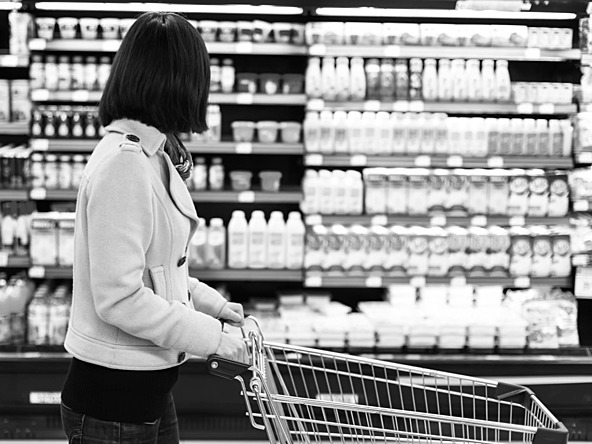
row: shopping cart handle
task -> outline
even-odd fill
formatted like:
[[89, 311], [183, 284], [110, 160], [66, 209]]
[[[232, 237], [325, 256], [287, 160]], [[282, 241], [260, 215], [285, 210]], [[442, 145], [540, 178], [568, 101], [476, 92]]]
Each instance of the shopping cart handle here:
[[217, 355], [210, 355], [207, 360], [207, 366], [210, 373], [217, 376], [227, 379], [233, 379], [236, 377], [249, 370], [250, 365], [227, 359]]
[[502, 400], [514, 402], [520, 404], [526, 408], [530, 408], [532, 397], [534, 394], [534, 392], [528, 388], [523, 386], [501, 382], [499, 382], [496, 391], [497, 399]]

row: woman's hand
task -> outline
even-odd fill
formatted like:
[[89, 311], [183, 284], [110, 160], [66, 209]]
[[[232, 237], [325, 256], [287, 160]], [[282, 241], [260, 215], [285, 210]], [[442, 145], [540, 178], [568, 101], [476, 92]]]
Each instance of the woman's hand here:
[[244, 315], [243, 308], [241, 304], [231, 302], [227, 302], [223, 307], [218, 316], [221, 320], [223, 320], [230, 325], [236, 327], [242, 327], [244, 324]]
[[230, 360], [250, 364], [250, 361], [247, 346], [243, 339], [226, 333], [222, 333], [221, 341], [216, 352], [217, 355]]

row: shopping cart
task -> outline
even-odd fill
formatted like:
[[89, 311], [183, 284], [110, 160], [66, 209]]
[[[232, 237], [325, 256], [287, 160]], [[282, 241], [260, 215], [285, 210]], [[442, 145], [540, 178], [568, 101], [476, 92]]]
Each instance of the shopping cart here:
[[250, 348], [252, 362], [248, 366], [211, 355], [207, 362], [210, 373], [240, 382], [252, 425], [266, 431], [271, 443], [349, 442], [354, 443], [378, 442], [445, 443], [486, 443], [513, 442], [554, 444], [567, 442], [567, 430], [529, 389], [520, 386], [321, 350], [265, 341], [256, 319], [248, 318], [254, 327], [243, 334]]

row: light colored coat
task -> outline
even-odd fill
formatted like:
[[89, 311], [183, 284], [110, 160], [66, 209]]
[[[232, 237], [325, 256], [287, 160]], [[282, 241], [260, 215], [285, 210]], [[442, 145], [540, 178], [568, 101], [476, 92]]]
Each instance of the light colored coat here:
[[[216, 351], [221, 339], [221, 324], [215, 318], [223, 308], [225, 300], [218, 292], [188, 275], [187, 248], [199, 221], [189, 191], [163, 148], [167, 137], [154, 128], [133, 120], [119, 120], [106, 127], [107, 133], [94, 150], [85, 169], [78, 194], [76, 216], [73, 277], [73, 303], [65, 347], [73, 355], [81, 360], [111, 368], [133, 370], [154, 370], [168, 368], [184, 362], [190, 354], [205, 357]], [[137, 136], [141, 141], [137, 142], [129, 134]]]

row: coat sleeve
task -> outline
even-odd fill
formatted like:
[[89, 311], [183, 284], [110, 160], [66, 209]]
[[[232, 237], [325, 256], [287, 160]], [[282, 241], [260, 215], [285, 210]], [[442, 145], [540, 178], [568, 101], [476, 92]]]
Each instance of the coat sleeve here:
[[143, 153], [121, 150], [110, 159], [90, 178], [87, 193], [88, 246], [92, 295], [98, 316], [104, 321], [134, 336], [148, 340], [163, 348], [185, 351], [203, 358], [216, 352], [221, 339], [220, 323], [212, 317], [189, 308], [178, 301], [169, 302], [144, 285], [142, 278], [146, 264], [145, 255], [153, 235], [158, 236], [153, 231], [153, 190], [146, 169], [150, 167], [142, 158]]
[[218, 318], [222, 309], [227, 301], [220, 293], [206, 284], [193, 277], [189, 277], [188, 287], [190, 291], [193, 303], [196, 310], [214, 317], [214, 318]]

